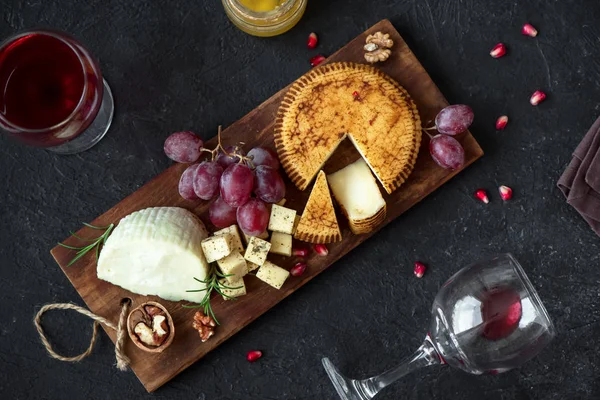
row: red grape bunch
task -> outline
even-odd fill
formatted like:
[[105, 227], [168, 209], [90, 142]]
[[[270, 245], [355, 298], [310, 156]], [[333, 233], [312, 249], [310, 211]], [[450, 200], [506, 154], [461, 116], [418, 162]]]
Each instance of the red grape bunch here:
[[[464, 166], [465, 160], [464, 148], [453, 136], [466, 131], [472, 123], [474, 118], [473, 110], [467, 105], [458, 104], [445, 107], [437, 114], [434, 127], [426, 128], [424, 130], [429, 136], [431, 140], [429, 146], [430, 153], [434, 161], [440, 166], [447, 169], [455, 170]], [[437, 130], [438, 134], [434, 136], [429, 135], [428, 130]]]
[[[251, 236], [258, 236], [267, 229], [269, 214], [267, 203], [277, 203], [284, 198], [286, 191], [285, 184], [279, 169], [280, 165], [276, 152], [268, 148], [255, 147], [246, 154], [240, 145], [223, 147], [221, 143], [220, 127], [219, 126], [218, 145], [212, 150], [203, 148], [203, 141], [192, 132], [175, 132], [167, 138], [164, 145], [165, 154], [172, 160], [182, 163], [193, 163], [183, 173], [179, 182], [179, 193], [185, 200], [214, 200], [209, 207], [209, 219], [218, 229], [237, 223], [245, 234]], [[211, 159], [196, 163], [203, 152], [211, 154]]]

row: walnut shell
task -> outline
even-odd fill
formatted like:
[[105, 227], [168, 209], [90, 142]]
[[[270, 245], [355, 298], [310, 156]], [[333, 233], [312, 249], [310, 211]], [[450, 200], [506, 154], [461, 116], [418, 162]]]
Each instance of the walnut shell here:
[[[159, 303], [150, 301], [141, 304], [130, 312], [127, 321], [127, 327], [129, 336], [133, 343], [139, 348], [144, 351], [154, 353], [161, 353], [172, 343], [175, 335], [175, 329], [172, 317], [165, 307]], [[144, 322], [144, 316], [149, 316], [145, 309], [146, 306], [158, 307], [165, 315], [168, 328], [168, 333], [166, 338], [163, 343], [156, 347], [151, 347], [142, 342], [134, 331], [136, 325], [140, 322]]]

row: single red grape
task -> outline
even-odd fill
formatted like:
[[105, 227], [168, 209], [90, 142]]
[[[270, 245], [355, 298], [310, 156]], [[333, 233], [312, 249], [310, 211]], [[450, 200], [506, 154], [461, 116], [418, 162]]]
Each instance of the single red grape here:
[[460, 168], [464, 165], [465, 159], [465, 154], [462, 145], [454, 138], [450, 136], [440, 134], [433, 137], [431, 140], [429, 145], [430, 153], [434, 161], [440, 166], [447, 169], [455, 170]]
[[236, 223], [236, 213], [237, 209], [229, 206], [227, 203], [226, 204], [220, 196], [213, 202], [212, 202], [209, 208], [209, 218], [212, 224], [219, 228], [223, 228], [228, 227]]
[[165, 140], [164, 147], [164, 151], [167, 156], [174, 161], [182, 163], [189, 163], [197, 161], [200, 156], [203, 143], [202, 139], [190, 131], [185, 131], [183, 132], [177, 132], [172, 134]]
[[247, 156], [252, 158], [252, 162], [255, 167], [262, 165], [266, 165], [271, 167], [277, 170], [280, 165], [277, 154], [274, 150], [269, 148], [257, 147], [252, 149], [248, 152]]
[[220, 194], [224, 201], [232, 207], [239, 207], [246, 203], [250, 198], [254, 183], [254, 175], [250, 168], [244, 164], [233, 164], [226, 168], [221, 177], [220, 184]]
[[264, 202], [256, 198], [252, 198], [242, 206], [237, 209], [237, 221], [239, 226], [246, 235], [251, 236], [258, 236], [264, 232], [267, 228], [270, 215], [268, 208]]
[[444, 108], [437, 115], [435, 121], [436, 127], [439, 133], [450, 135], [455, 135], [466, 131], [472, 123], [474, 118], [473, 110], [467, 105], [460, 104], [456, 105], [452, 105]]
[[179, 193], [184, 199], [189, 200], [197, 200], [198, 198], [194, 191], [193, 183], [196, 170], [199, 166], [199, 164], [195, 164], [188, 167], [183, 173], [180, 179], [179, 184]]
[[262, 200], [268, 203], [277, 203], [285, 197], [286, 189], [284, 182], [278, 170], [272, 168], [271, 166], [261, 165], [255, 169], [254, 193]]
[[[222, 152], [219, 153], [215, 161], [225, 169], [231, 165], [239, 163], [240, 157], [234, 155], [232, 156], [228, 156]], [[229, 154], [237, 153], [244, 156], [245, 154], [242, 148], [238, 146], [226, 146], [225, 151]]]
[[218, 194], [219, 190], [220, 179], [223, 172], [223, 168], [220, 165], [213, 161], [206, 161], [201, 163], [196, 170], [193, 182], [193, 187], [194, 191], [199, 198], [205, 200], [209, 200], [213, 198]]

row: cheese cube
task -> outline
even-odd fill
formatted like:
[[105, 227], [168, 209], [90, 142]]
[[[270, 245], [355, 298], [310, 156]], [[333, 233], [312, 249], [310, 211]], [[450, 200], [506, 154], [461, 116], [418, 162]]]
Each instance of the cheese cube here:
[[292, 234], [296, 215], [296, 211], [295, 210], [283, 207], [273, 204], [271, 211], [268, 227], [269, 230], [288, 234]]
[[294, 222], [292, 235], [294, 235], [296, 234], [296, 230], [301, 219], [301, 217], [297, 215], [295, 216], [295, 220]]
[[226, 234], [231, 234], [231, 244], [233, 249], [239, 251], [240, 254], [243, 254], [245, 250], [239, 233], [237, 225], [234, 224], [227, 228], [222, 229], [218, 231], [214, 232], [214, 236], [218, 236]]
[[271, 238], [271, 242], [270, 240], [271, 245], [270, 252], [276, 254], [287, 256], [291, 256], [292, 252], [292, 236], [284, 233], [277, 232], [273, 232]]
[[267, 260], [260, 268], [256, 274], [257, 278], [258, 278], [276, 289], [280, 289], [289, 275], [288, 271], [274, 264]]
[[234, 298], [242, 296], [247, 294], [245, 284], [243, 279], [241, 278], [235, 281], [231, 282], [228, 281], [224, 278], [219, 280], [220, 283], [229, 288], [222, 288], [221, 291], [223, 294], [223, 300], [231, 300]]
[[208, 263], [214, 262], [227, 256], [232, 252], [232, 248], [231, 243], [232, 239], [230, 234], [225, 234], [223, 235], [210, 237], [203, 240], [201, 244], [205, 257]]
[[259, 265], [249, 261], [247, 261], [248, 272], [251, 272], [258, 269], [261, 266]]
[[255, 237], [251, 237], [248, 244], [244, 257], [246, 260], [258, 265], [263, 265], [266, 259], [270, 249], [271, 245], [270, 243], [263, 240]]
[[275, 204], [279, 205], [277, 206], [282, 206], [282, 207], [286, 204], [287, 200], [284, 198]]
[[[268, 239], [269, 235], [270, 234], [266, 231], [261, 234], [255, 237], [265, 240]], [[249, 236], [242, 232], [244, 236], [246, 244], [248, 244], [250, 240], [251, 236]]]
[[242, 255], [236, 251], [233, 251], [231, 254], [217, 261], [219, 267], [224, 275], [231, 275], [226, 277], [227, 281], [231, 283], [232, 282], [240, 279], [247, 274], [248, 270], [247, 266], [246, 261]]

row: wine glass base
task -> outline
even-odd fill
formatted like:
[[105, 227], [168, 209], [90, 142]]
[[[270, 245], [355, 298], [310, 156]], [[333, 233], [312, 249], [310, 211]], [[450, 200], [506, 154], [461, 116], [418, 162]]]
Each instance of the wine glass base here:
[[326, 357], [322, 359], [322, 363], [335, 389], [342, 400], [369, 400], [373, 398], [376, 393], [369, 393], [367, 389], [360, 384], [361, 382], [344, 377], [331, 361]]
[[46, 148], [49, 150], [58, 154], [65, 155], [80, 153], [89, 149], [99, 142], [103, 138], [110, 127], [114, 113], [114, 99], [110, 88], [107, 82], [103, 78], [103, 96], [102, 103], [95, 119], [85, 131], [74, 139], [58, 146]]

